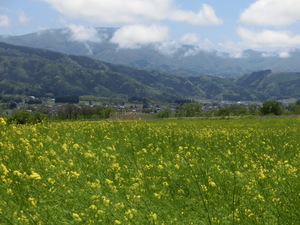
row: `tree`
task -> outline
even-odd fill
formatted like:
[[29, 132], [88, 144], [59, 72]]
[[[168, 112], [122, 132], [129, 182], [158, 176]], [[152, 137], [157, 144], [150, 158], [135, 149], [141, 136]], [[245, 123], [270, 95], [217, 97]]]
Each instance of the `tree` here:
[[186, 103], [184, 104], [178, 108], [177, 115], [178, 116], [192, 117], [199, 116], [202, 111], [202, 105], [198, 103]]
[[260, 108], [257, 104], [253, 104], [249, 106], [249, 110], [248, 108], [250, 114], [253, 115], [258, 114], [260, 110]]
[[79, 96], [57, 96], [55, 99], [55, 103], [69, 103], [78, 104], [79, 102]]
[[167, 109], [162, 110], [157, 113], [156, 116], [158, 118], [167, 118], [171, 117], [172, 113], [172, 111], [171, 110], [167, 108]]
[[263, 115], [272, 114], [277, 115], [281, 115], [283, 113], [283, 109], [280, 105], [279, 102], [272, 100], [268, 100], [264, 102], [262, 108], [261, 107], [261, 112]]
[[294, 105], [291, 107], [291, 111], [295, 114], [299, 115], [300, 113], [300, 105]]
[[19, 110], [21, 111], [15, 111], [14, 115], [13, 116], [8, 118], [7, 121], [10, 125], [11, 123], [18, 124], [33, 124], [40, 123], [46, 120], [47, 118], [48, 117], [44, 114], [37, 112], [39, 113], [32, 113], [28, 111], [24, 110]]
[[298, 100], [297, 100], [295, 104], [291, 106], [291, 109], [290, 109], [294, 114], [298, 114], [299, 116], [300, 112], [300, 99]]
[[58, 111], [58, 118], [64, 120], [66, 119], [67, 120], [77, 119], [77, 117], [79, 113], [79, 109], [77, 105], [73, 104], [66, 104], [62, 106]]

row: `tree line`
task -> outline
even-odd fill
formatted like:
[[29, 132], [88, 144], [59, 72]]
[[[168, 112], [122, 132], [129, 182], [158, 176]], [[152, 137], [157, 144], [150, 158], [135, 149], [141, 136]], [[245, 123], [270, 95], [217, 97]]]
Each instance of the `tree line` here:
[[[186, 101], [179, 104], [175, 111], [168, 108], [153, 113], [154, 117], [159, 118], [182, 117], [223, 117], [234, 116], [257, 115], [285, 115], [295, 114], [300, 115], [300, 100], [284, 109], [279, 102], [272, 100], [267, 100], [261, 105], [252, 105], [248, 106], [240, 105], [231, 105], [227, 107], [219, 108], [215, 108], [203, 111], [203, 105], [192, 101]], [[8, 123], [23, 124], [34, 124], [46, 121], [50, 118], [56, 120], [89, 120], [110, 119], [117, 110], [110, 106], [102, 106], [92, 107], [87, 105], [85, 106], [81, 106], [69, 103], [60, 106], [53, 115], [36, 111], [20, 110], [16, 110], [14, 114], [6, 119]], [[144, 112], [150, 113], [150, 110]]]

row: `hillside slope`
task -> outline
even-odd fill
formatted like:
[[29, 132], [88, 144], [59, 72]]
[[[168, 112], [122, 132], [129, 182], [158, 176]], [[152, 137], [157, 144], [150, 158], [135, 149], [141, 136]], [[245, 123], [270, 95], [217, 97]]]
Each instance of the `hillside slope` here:
[[179, 77], [163, 74], [159, 72], [138, 69], [101, 62], [84, 56], [80, 56], [68, 55], [51, 51], [0, 43], [0, 91], [4, 93], [13, 94], [19, 94], [43, 96], [51, 92], [54, 96], [61, 95], [91, 95], [117, 97], [127, 98], [132, 96], [147, 97], [154, 99], [169, 100], [188, 98], [214, 99], [227, 100], [258, 100], [264, 98], [263, 96], [246, 88], [246, 89], [224, 79], [210, 76], [196, 77]]
[[295, 73], [273, 72], [270, 70], [263, 70], [265, 71], [256, 72], [242, 76], [237, 79], [235, 83], [240, 86], [260, 93], [265, 96], [269, 96], [271, 98], [275, 99], [296, 98], [300, 98], [300, 73]]

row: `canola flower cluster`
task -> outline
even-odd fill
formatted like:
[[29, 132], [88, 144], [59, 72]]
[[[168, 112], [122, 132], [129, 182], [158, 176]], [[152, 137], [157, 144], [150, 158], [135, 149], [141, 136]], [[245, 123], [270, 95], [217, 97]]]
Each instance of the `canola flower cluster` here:
[[297, 224], [300, 220], [299, 206], [300, 202], [300, 178], [299, 174], [300, 158], [300, 118], [218, 120], [182, 120], [67, 122], [30, 125], [7, 125], [0, 117], [0, 224], [170, 224]]

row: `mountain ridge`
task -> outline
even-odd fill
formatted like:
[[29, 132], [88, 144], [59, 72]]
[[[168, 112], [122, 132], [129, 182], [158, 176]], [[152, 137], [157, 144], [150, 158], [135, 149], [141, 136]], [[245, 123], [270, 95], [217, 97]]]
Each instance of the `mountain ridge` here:
[[51, 50], [61, 52], [70, 55], [84, 55], [101, 61], [144, 69], [156, 70], [182, 77], [210, 75], [231, 78], [235, 78], [241, 75], [261, 70], [270, 69], [274, 71], [289, 72], [295, 72], [300, 71], [300, 67], [299, 63], [300, 57], [300, 51], [296, 50], [290, 53], [290, 57], [282, 58], [268, 53], [259, 52], [252, 50], [246, 50], [242, 53], [242, 57], [236, 58], [230, 57], [230, 53], [223, 53], [215, 51], [205, 51], [196, 46], [190, 45], [170, 46], [168, 47], [172, 54], [161, 54], [165, 46], [146, 45], [136, 49], [120, 48], [117, 44], [110, 42], [117, 28], [95, 28], [97, 35], [90, 40], [81, 40], [68, 28], [62, 29], [50, 30], [18, 36], [0, 36], [0, 41], [12, 44]]
[[258, 100], [266, 98], [258, 92], [237, 85], [232, 82], [222, 78], [210, 76], [192, 77], [187, 77], [173, 76], [156, 71], [138, 69], [126, 66], [111, 64], [95, 60], [85, 56], [68, 55], [52, 51], [21, 46], [12, 45], [0, 42], [0, 89], [2, 93], [9, 94], [19, 94], [40, 96], [44, 96], [50, 93], [55, 96], [62, 95], [93, 95], [111, 97], [120, 97], [127, 98], [136, 96], [169, 101], [177, 99], [208, 99], [231, 100]]

